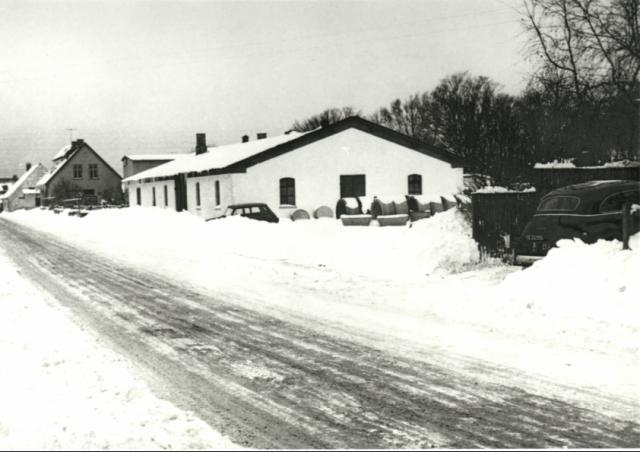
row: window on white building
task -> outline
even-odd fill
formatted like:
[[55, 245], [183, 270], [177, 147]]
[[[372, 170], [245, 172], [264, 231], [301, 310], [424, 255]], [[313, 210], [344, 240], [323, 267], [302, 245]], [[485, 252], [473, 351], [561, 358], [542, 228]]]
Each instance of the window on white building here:
[[421, 175], [417, 174], [412, 174], [408, 176], [408, 194], [413, 195], [422, 195], [422, 179]]
[[366, 186], [365, 175], [340, 175], [340, 194], [341, 198], [366, 196]]
[[295, 179], [290, 177], [280, 178], [280, 205], [296, 205], [295, 196]]

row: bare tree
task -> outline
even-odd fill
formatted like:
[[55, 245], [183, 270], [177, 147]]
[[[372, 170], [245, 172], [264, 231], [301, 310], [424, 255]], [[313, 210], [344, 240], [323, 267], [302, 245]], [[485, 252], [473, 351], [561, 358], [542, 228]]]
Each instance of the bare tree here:
[[296, 131], [305, 132], [329, 125], [351, 116], [356, 116], [361, 114], [359, 111], [350, 106], [346, 106], [341, 108], [330, 108], [317, 115], [315, 115], [302, 121], [295, 121], [291, 128]]
[[532, 36], [532, 52], [534, 56], [539, 57], [542, 67], [537, 74], [540, 78], [546, 78], [551, 74], [557, 79], [565, 81], [578, 103], [588, 97], [600, 97], [610, 95], [615, 92], [624, 93], [629, 97], [638, 96], [638, 76], [640, 72], [640, 29], [639, 16], [640, 8], [638, 0], [523, 0], [526, 25]]

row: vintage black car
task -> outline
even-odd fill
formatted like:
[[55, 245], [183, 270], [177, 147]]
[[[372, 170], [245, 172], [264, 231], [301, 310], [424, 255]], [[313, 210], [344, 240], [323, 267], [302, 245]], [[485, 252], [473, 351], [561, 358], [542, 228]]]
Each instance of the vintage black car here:
[[279, 219], [265, 203], [245, 203], [243, 204], [239, 204], [229, 205], [223, 216], [208, 219], [207, 221], [238, 215], [252, 219], [274, 223], [278, 223]]
[[[622, 210], [624, 203], [640, 204], [640, 181], [627, 180], [609, 181], [593, 181], [560, 188], [549, 193], [542, 198], [533, 217], [525, 227], [523, 233], [514, 246], [516, 264], [528, 265], [545, 256], [551, 247], [560, 239], [580, 238], [584, 243], [594, 243], [600, 239], [609, 240], [622, 239]], [[632, 233], [640, 229], [637, 218], [632, 225]]]

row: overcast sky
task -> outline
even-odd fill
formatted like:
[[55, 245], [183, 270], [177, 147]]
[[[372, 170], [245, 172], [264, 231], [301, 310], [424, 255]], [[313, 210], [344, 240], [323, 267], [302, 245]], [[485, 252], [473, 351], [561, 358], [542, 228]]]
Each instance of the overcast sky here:
[[70, 140], [66, 128], [74, 128], [74, 138], [83, 138], [121, 173], [120, 157], [129, 153], [186, 152], [195, 145], [195, 132], [206, 132], [209, 145], [237, 142], [244, 133], [254, 138], [256, 133], [281, 134], [293, 123], [330, 107], [352, 106], [368, 114], [396, 98], [431, 89], [446, 75], [468, 69], [473, 75], [487, 75], [502, 84], [505, 90], [514, 94], [523, 89], [529, 69], [523, 56], [525, 39], [516, 9], [519, 0], [321, 1], [107, 1], [9, 2], [0, 0], [0, 176], [22, 173], [27, 161], [51, 166], [51, 157]]

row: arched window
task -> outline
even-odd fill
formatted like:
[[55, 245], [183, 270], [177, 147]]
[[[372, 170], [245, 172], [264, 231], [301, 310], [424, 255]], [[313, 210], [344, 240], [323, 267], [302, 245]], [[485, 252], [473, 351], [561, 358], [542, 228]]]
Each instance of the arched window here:
[[280, 205], [295, 205], [295, 179], [290, 177], [280, 178]]
[[215, 181], [215, 203], [216, 207], [220, 206], [220, 183], [219, 181]]
[[196, 205], [199, 206], [201, 205], [200, 186], [199, 181], [197, 184], [196, 182]]
[[417, 174], [412, 174], [408, 176], [408, 194], [413, 195], [422, 195], [422, 179], [421, 175]]

